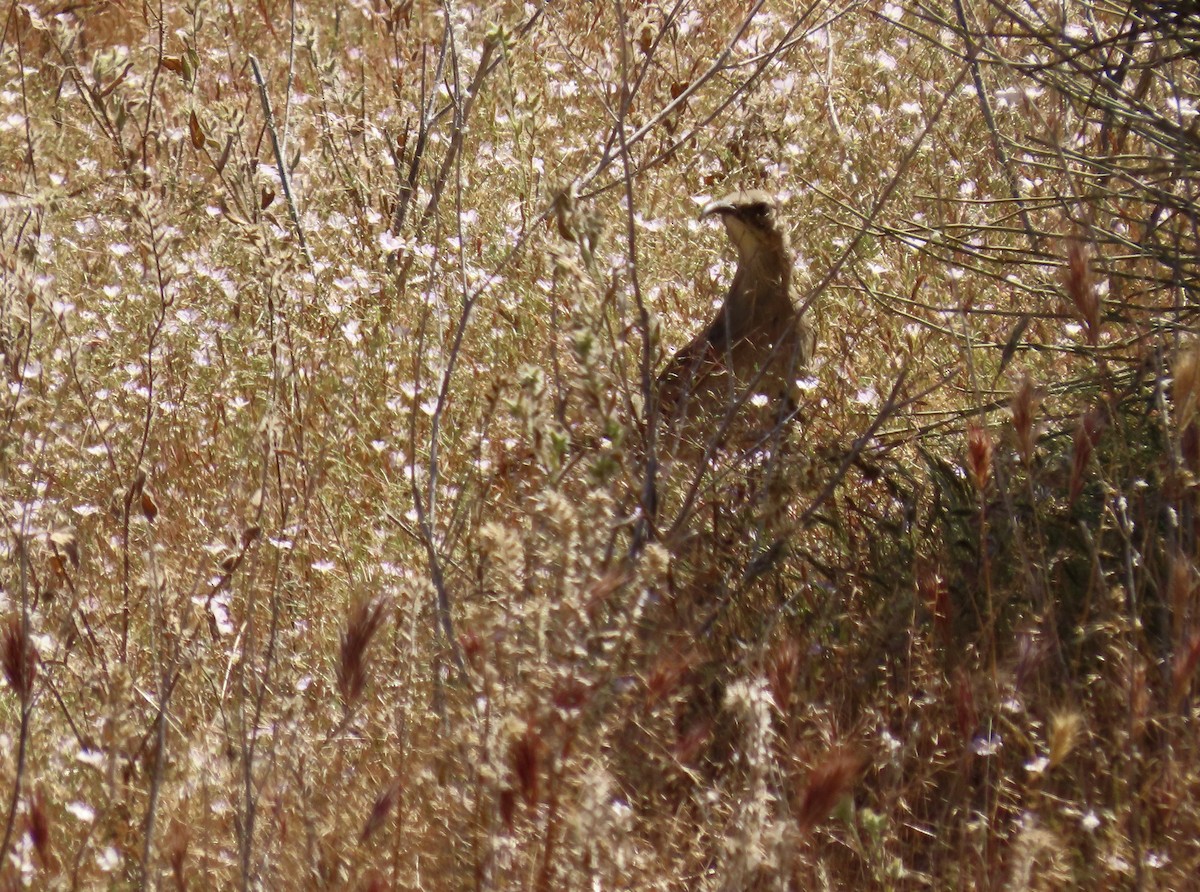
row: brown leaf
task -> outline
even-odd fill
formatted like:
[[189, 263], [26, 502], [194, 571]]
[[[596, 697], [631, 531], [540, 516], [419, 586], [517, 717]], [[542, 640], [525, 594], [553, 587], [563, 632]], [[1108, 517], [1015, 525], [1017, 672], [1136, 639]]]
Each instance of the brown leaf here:
[[191, 141], [194, 148], [201, 149], [205, 144], [206, 138], [202, 127], [194, 110], [189, 114], [189, 128]]
[[149, 522], [153, 523], [158, 515], [159, 511], [157, 504], [153, 496], [148, 487], [143, 487], [140, 500], [141, 508], [143, 515]]

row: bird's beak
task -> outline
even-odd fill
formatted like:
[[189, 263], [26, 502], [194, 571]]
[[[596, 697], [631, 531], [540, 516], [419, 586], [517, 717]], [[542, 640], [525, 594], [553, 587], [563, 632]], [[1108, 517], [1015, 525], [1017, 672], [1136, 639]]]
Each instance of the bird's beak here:
[[721, 215], [735, 212], [734, 206], [730, 203], [726, 201], [714, 201], [705, 206], [702, 210], [700, 215], [701, 219], [714, 215]]

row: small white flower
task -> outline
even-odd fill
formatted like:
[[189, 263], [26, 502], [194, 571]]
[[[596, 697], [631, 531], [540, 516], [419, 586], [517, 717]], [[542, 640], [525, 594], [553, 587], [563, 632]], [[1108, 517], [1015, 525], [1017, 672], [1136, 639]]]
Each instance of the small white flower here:
[[871, 406], [878, 402], [878, 394], [874, 387], [866, 387], [859, 390], [854, 396], [853, 400], [863, 406]]
[[66, 805], [67, 812], [79, 820], [86, 823], [91, 823], [95, 817], [95, 811], [85, 803], [79, 802], [71, 802]]
[[98, 853], [96, 857], [96, 861], [97, 865], [102, 872], [107, 873], [112, 872], [118, 868], [121, 860], [120, 855], [116, 848], [112, 846], [108, 846]]
[[102, 766], [104, 762], [104, 755], [100, 750], [83, 749], [76, 756], [77, 761], [90, 766], [98, 768]]
[[1049, 759], [1044, 756], [1040, 756], [1025, 764], [1025, 767], [1028, 772], [1035, 775], [1041, 775], [1049, 766]]
[[1002, 747], [1002, 739], [1000, 735], [993, 733], [978, 736], [972, 741], [971, 748], [975, 754], [984, 757], [989, 757], [998, 753]]

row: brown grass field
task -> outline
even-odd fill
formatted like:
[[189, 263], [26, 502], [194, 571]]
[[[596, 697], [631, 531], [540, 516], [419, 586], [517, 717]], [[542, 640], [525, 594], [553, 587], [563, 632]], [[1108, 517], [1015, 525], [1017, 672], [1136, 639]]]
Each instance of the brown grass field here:
[[[0, 481], [5, 527], [0, 542], [0, 889], [721, 890], [1200, 889], [1200, 339], [1200, 22], [1186, 3], [1107, 0], [638, 0], [488, 3], [368, 0], [339, 3], [10, 0], [0, 11]], [[655, 375], [710, 317], [735, 267], [719, 223], [698, 217], [706, 200], [749, 187], [779, 195], [817, 348], [792, 421], [733, 437], [761, 400], [751, 392], [698, 423], [685, 449], [667, 450], [657, 432]]]

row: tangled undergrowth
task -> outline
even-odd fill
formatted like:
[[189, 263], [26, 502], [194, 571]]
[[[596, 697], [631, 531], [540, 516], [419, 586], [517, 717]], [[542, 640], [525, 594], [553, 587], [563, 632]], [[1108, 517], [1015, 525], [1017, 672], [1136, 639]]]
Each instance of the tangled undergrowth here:
[[[1186, 4], [1125, 2], [479, 4], [216, 5], [197, 0], [177, 6], [10, 4], [0, 38], [0, 247], [4, 568], [0, 583], [4, 887], [915, 889], [1187, 888], [1200, 865], [1195, 676], [1200, 657], [1197, 495], [1200, 443], [1196, 209], [1199, 32]], [[707, 197], [750, 186], [780, 194], [819, 348], [785, 424], [754, 393], [700, 424], [685, 449], [659, 439], [652, 382], [668, 356], [705, 323], [733, 272], [719, 231], [696, 217]]]

